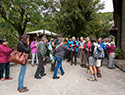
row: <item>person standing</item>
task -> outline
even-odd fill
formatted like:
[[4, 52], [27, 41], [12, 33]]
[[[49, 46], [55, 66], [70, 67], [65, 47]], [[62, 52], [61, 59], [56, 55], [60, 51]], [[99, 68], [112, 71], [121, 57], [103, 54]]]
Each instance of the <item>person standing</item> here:
[[[10, 80], [13, 79], [9, 76], [10, 74], [10, 64], [8, 60], [9, 60], [11, 52], [12, 52], [12, 49], [7, 46], [8, 44], [7, 40], [5, 39], [1, 39], [0, 41], [2, 44], [0, 46], [0, 80], [3, 81], [6, 79], [6, 80]], [[3, 78], [4, 70], [5, 72], [5, 78]]]
[[31, 65], [34, 66], [35, 56], [36, 58], [36, 64], [38, 64], [37, 49], [38, 39], [37, 37], [34, 37], [34, 41], [31, 42], [31, 46], [30, 46], [32, 50], [31, 49], [32, 57], [32, 61]]
[[[52, 47], [54, 52], [54, 50], [57, 44], [60, 40], [60, 35], [56, 35], [55, 39], [51, 41]], [[53, 65], [52, 63], [51, 66], [51, 71], [54, 71], [56, 66], [56, 58]]]
[[[98, 58], [96, 62], [97, 72], [97, 77], [100, 78], [102, 77], [100, 67], [101, 67], [102, 61], [104, 59], [100, 58], [99, 59]], [[98, 41], [98, 43], [103, 50], [105, 51], [106, 49], [106, 47], [102, 41], [102, 38], [99, 38]]]
[[[30, 45], [28, 44], [30, 44], [29, 40], [29, 36], [27, 35], [23, 35], [21, 38], [21, 39], [18, 44], [17, 49], [18, 51], [23, 53], [24, 52], [27, 54], [29, 54], [30, 49]], [[18, 80], [18, 90], [21, 94], [21, 92], [26, 92], [30, 90], [26, 88], [28, 87], [24, 87], [24, 79], [27, 66], [27, 64], [25, 65], [21, 65], [21, 68]]]
[[80, 47], [79, 45], [81, 59], [81, 65], [79, 66], [83, 67], [84, 65], [83, 60], [84, 62], [85, 56], [85, 50], [84, 52], [83, 47], [86, 41], [85, 41], [83, 37], [80, 37]]
[[44, 35], [42, 38], [42, 41], [39, 42], [37, 46], [37, 54], [39, 63], [35, 74], [34, 76], [36, 79], [40, 79], [44, 76], [46, 75], [44, 66], [46, 54], [47, 52], [46, 43], [47, 39]]
[[90, 81], [95, 81], [96, 80], [97, 82], [97, 76], [96, 63], [96, 57], [95, 59], [94, 54], [96, 47], [95, 48], [96, 40], [94, 38], [92, 41], [91, 39], [92, 45], [90, 49], [89, 63], [90, 77], [87, 79]]
[[109, 57], [109, 64], [108, 68], [110, 69], [114, 69], [115, 67], [114, 63], [115, 53], [115, 47], [113, 43], [111, 41], [110, 47], [108, 44], [106, 47], [108, 51]]
[[[78, 44], [75, 37], [72, 37], [71, 46], [72, 51], [71, 52], [71, 66], [73, 64], [78, 65], [76, 64], [77, 60], [78, 48]], [[74, 62], [73, 60], [74, 58]]]
[[61, 78], [57, 76], [58, 69], [60, 68], [61, 74], [62, 75], [64, 75], [64, 71], [62, 67], [62, 61], [66, 50], [67, 51], [71, 51], [71, 49], [67, 47], [65, 46], [67, 45], [62, 44], [64, 43], [58, 42], [56, 47], [55, 50], [55, 55], [57, 62], [57, 66], [56, 67], [53, 75], [53, 79], [57, 79]]
[[[72, 43], [71, 38], [67, 41], [66, 46], [69, 48], [71, 48], [71, 41]], [[67, 62], [70, 62], [71, 58], [71, 51], [69, 51], [67, 52], [68, 58]]]
[[92, 45], [91, 44], [90, 37], [88, 37], [87, 36], [86, 41], [83, 47], [83, 48], [85, 52], [85, 67], [89, 67], [87, 66], [89, 63], [89, 51]]

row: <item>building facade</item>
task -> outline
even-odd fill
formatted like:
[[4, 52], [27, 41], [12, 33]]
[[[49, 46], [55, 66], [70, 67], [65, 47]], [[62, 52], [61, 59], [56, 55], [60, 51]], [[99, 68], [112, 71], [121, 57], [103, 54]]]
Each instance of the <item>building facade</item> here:
[[124, 52], [124, 59], [125, 57], [125, 0], [113, 0], [114, 12], [114, 22], [115, 26], [112, 27], [114, 28], [110, 31], [112, 35], [113, 34], [115, 36], [116, 40], [116, 45], [117, 47], [122, 49]]

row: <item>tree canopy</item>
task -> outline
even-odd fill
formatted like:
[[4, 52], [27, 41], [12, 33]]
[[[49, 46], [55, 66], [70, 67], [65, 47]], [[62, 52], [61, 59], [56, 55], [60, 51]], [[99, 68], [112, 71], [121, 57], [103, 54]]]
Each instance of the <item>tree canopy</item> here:
[[110, 35], [109, 33], [109, 29], [111, 26], [110, 20], [111, 22], [113, 18], [112, 13], [99, 13], [99, 9], [100, 10], [104, 8], [104, 4], [99, 2], [101, 1], [99, 0], [8, 0], [0, 0], [0, 33], [1, 37], [2, 35], [6, 36], [11, 34], [13, 36], [18, 38], [26, 32], [43, 29], [45, 29], [61, 34], [62, 36], [69, 37], [75, 36], [78, 37], [82, 36], [87, 37], [87, 36], [94, 37], [105, 37]]

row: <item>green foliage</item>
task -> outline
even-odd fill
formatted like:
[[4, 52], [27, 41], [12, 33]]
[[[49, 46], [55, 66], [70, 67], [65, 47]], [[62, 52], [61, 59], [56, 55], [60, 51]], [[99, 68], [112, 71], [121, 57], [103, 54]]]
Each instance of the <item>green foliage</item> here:
[[76, 37], [85, 36], [94, 36], [99, 33], [101, 29], [97, 29], [100, 28], [100, 24], [98, 20], [97, 15], [98, 10], [103, 9], [103, 4], [99, 4], [100, 0], [60, 0], [60, 4], [59, 9], [60, 11], [56, 13], [53, 19], [55, 20], [56, 24], [55, 23], [56, 28], [56, 32], [57, 30], [59, 34], [60, 32], [62, 36], [69, 36], [70, 34], [70, 38], [72, 36], [78, 36]]
[[44, 29], [46, 29], [50, 31], [55, 32], [62, 35], [62, 36], [69, 37], [75, 36], [78, 37], [82, 36], [86, 37], [89, 36], [94, 38], [105, 37], [109, 36], [109, 28], [111, 28], [111, 23], [108, 22], [112, 21], [113, 17], [112, 13], [100, 13], [98, 12], [99, 10], [104, 8], [104, 4], [100, 4], [100, 0], [52, 0], [8, 0], [0, 0], [0, 38], [7, 38], [12, 41], [9, 42], [16, 43], [11, 40], [12, 38], [16, 42], [18, 38], [26, 32]]
[[0, 15], [4, 20], [5, 24], [7, 21], [8, 25], [10, 25], [18, 32], [19, 36], [23, 35], [27, 27], [30, 23], [36, 24], [37, 23], [41, 20], [41, 15], [42, 17], [41, 13], [44, 9], [45, 7], [43, 6], [47, 4], [42, 0], [8, 0], [10, 1], [6, 0], [0, 0]]
[[99, 15], [99, 20], [102, 27], [101, 26], [102, 30], [102, 33], [98, 35], [100, 36], [98, 37], [106, 37], [110, 36], [110, 34], [109, 30], [112, 26], [113, 17], [113, 13], [112, 12], [109, 12], [105, 13], [101, 13], [97, 14]]
[[123, 57], [123, 50], [119, 48], [115, 48], [115, 53], [116, 57]]

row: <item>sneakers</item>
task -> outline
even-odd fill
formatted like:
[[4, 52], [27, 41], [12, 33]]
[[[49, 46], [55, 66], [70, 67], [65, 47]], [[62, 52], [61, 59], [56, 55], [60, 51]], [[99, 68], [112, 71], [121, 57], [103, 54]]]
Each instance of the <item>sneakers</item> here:
[[94, 83], [95, 80], [93, 76], [91, 76], [86, 80], [91, 81], [93, 81]]
[[98, 81], [97, 75], [94, 76], [96, 82], [97, 81]]

